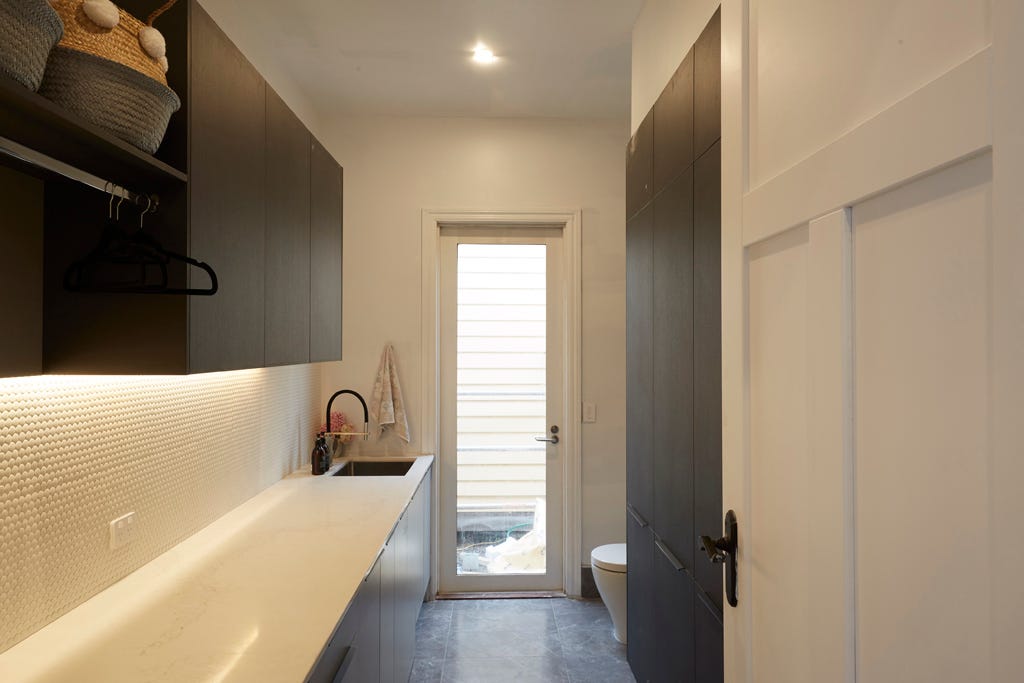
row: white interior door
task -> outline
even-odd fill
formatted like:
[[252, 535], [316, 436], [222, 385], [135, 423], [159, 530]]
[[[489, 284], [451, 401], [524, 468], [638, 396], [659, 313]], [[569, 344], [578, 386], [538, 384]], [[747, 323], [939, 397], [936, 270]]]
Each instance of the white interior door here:
[[1024, 404], [1024, 300], [1019, 265], [1023, 257], [1024, 91], [1015, 73], [1024, 58], [1024, 9], [1019, 2], [960, 0], [933, 2], [873, 0], [854, 3], [725, 1], [723, 10], [723, 503], [739, 520], [738, 606], [724, 614], [726, 682], [942, 682], [1019, 680], [1022, 662], [1024, 544], [1005, 540], [1022, 538], [1023, 429], [1010, 415]]
[[440, 242], [440, 543], [440, 593], [563, 590], [563, 453], [566, 428], [564, 370], [566, 349], [563, 318], [565, 291], [561, 230], [555, 228], [443, 227]]

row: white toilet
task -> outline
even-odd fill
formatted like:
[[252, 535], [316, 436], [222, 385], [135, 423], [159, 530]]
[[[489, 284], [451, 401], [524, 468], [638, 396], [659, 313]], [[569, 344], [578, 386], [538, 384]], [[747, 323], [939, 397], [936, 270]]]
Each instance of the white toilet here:
[[627, 583], [626, 579], [627, 565], [626, 559], [627, 547], [625, 543], [604, 545], [594, 548], [591, 555], [591, 564], [594, 578], [598, 591], [610, 613], [613, 624], [613, 634], [616, 640], [623, 644], [627, 642], [627, 622], [626, 603]]

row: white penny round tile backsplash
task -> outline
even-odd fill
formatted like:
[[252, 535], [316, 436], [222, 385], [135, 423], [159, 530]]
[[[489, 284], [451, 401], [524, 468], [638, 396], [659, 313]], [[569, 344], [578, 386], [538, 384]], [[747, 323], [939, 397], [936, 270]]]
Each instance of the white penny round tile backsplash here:
[[[0, 653], [306, 463], [320, 418], [318, 366], [306, 365], [179, 377], [89, 377], [49, 376], [0, 380]], [[131, 542], [113, 551], [109, 545], [109, 522], [129, 512], [136, 513]]]

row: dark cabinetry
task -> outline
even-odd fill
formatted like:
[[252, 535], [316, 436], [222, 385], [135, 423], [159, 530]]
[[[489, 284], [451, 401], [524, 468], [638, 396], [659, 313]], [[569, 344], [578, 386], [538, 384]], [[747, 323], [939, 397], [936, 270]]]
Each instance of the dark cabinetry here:
[[307, 678], [307, 683], [335, 682], [358, 683], [402, 683], [409, 680], [415, 648], [415, 627], [429, 581], [429, 564], [423, 557], [429, 557], [430, 539], [430, 505], [431, 475], [428, 471], [390, 536], [384, 549]]
[[[182, 99], [182, 109], [172, 117], [167, 136], [155, 157], [146, 155], [80, 121], [36, 95], [0, 80], [0, 136], [130, 189], [160, 197], [156, 212], [146, 214], [143, 229], [168, 249], [208, 263], [217, 271], [219, 289], [214, 296], [71, 293], [62, 287], [66, 267], [88, 253], [98, 243], [108, 211], [107, 195], [30, 165], [0, 157], [11, 170], [0, 177], [0, 193], [23, 195], [20, 186], [44, 187], [41, 212], [20, 199], [1, 226], [5, 240], [29, 249], [32, 239], [44, 246], [32, 264], [42, 273], [38, 288], [6, 314], [42, 318], [42, 325], [18, 318], [26, 333], [1, 374], [63, 373], [174, 374], [227, 370], [341, 359], [342, 170], [195, 0], [179, 4], [160, 19], [172, 61], [169, 83]], [[170, 287], [206, 288], [210, 282], [203, 272], [173, 263], [168, 273]], [[138, 229], [140, 209], [127, 203], [121, 210], [119, 224], [127, 231]], [[124, 0], [125, 9], [143, 17], [153, 8], [141, 0]]]
[[216, 297], [192, 297], [189, 302], [188, 372], [204, 372], [263, 366], [264, 362], [264, 314], [266, 211], [266, 85], [260, 75], [228, 39], [201, 7], [192, 5], [190, 35], [192, 72], [189, 93], [191, 123], [189, 139], [189, 252], [215, 266], [220, 282]]
[[310, 359], [315, 362], [341, 359], [342, 349], [342, 205], [343, 170], [318, 141], [313, 140], [311, 156], [310, 211], [311, 218], [310, 237], [312, 289], [311, 316]]
[[4, 249], [0, 251], [0, 291], [5, 292], [0, 309], [6, 330], [0, 343], [0, 376], [38, 374], [42, 370], [43, 236], [42, 225], [43, 209], [43, 182], [0, 167], [0, 206], [3, 212]]
[[[269, 366], [309, 362], [310, 357], [311, 305], [310, 270], [311, 248], [311, 134], [273, 90], [267, 87], [266, 175], [265, 328], [265, 364]], [[338, 220], [334, 225], [334, 232], [338, 234]]]
[[716, 13], [634, 136], [627, 152], [627, 477], [629, 570], [627, 577], [628, 657], [637, 681], [717, 683], [722, 680], [722, 565], [714, 565], [696, 548], [699, 535], [719, 535], [722, 527], [721, 477], [720, 186], [718, 17]]
[[653, 519], [654, 485], [653, 434], [653, 367], [652, 363], [653, 305], [653, 209], [649, 204], [626, 223], [627, 252], [627, 432], [627, 499], [643, 519]]

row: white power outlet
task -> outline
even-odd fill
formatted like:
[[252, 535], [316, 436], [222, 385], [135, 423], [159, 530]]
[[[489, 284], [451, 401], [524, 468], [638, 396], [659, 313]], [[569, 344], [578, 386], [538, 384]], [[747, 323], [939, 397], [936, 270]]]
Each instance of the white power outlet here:
[[583, 423], [596, 423], [596, 405], [591, 402], [583, 402], [582, 407], [582, 419]]
[[109, 544], [111, 550], [116, 550], [126, 545], [132, 541], [134, 537], [135, 517], [135, 512], [130, 512], [109, 522]]

